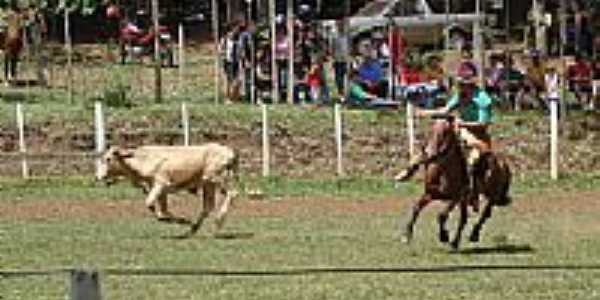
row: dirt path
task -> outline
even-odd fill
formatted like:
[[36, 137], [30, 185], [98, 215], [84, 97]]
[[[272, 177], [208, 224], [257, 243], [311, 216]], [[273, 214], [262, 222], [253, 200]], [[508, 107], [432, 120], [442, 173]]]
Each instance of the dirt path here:
[[[293, 198], [277, 200], [243, 200], [237, 201], [232, 209], [232, 215], [261, 217], [270, 216], [319, 215], [383, 214], [394, 213], [401, 213], [414, 199], [391, 197], [379, 199], [364, 200], [337, 199], [330, 197], [321, 198]], [[22, 221], [49, 220], [58, 220], [66, 218], [71, 218], [103, 220], [146, 217], [148, 213], [144, 207], [142, 199], [104, 202], [97, 200], [91, 201], [82, 199], [81, 201], [58, 201], [46, 200], [37, 202], [17, 203], [0, 203], [0, 220], [18, 220]], [[573, 213], [595, 211], [600, 211], [600, 204], [597, 200], [600, 196], [600, 192], [581, 192], [537, 197], [533, 195], [521, 196], [516, 198], [513, 205], [510, 209], [517, 214]], [[188, 216], [197, 209], [197, 203], [186, 197], [185, 199], [175, 199], [170, 201], [173, 213], [180, 216]]]

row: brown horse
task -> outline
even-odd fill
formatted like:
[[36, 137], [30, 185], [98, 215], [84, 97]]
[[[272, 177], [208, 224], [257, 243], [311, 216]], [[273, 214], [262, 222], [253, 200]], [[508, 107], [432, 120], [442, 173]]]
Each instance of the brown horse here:
[[[425, 165], [425, 192], [414, 205], [403, 233], [404, 242], [411, 242], [414, 225], [421, 211], [432, 201], [439, 200], [447, 203], [446, 207], [438, 214], [439, 234], [439, 240], [445, 243], [450, 241], [446, 223], [450, 212], [458, 205], [460, 210], [460, 216], [456, 234], [450, 245], [456, 250], [459, 245], [462, 231], [467, 223], [470, 187], [466, 160], [460, 140], [454, 130], [453, 117], [445, 115], [435, 120], [432, 127], [432, 135], [418, 161], [396, 177], [399, 182], [409, 179], [418, 169], [420, 165]], [[484, 153], [475, 166], [475, 174], [479, 183], [477, 189], [487, 200], [485, 207], [478, 222], [474, 227], [469, 241], [478, 242], [482, 226], [491, 215], [493, 206], [507, 206], [511, 201], [508, 195], [511, 178], [511, 174], [506, 158], [499, 154], [493, 153]]]

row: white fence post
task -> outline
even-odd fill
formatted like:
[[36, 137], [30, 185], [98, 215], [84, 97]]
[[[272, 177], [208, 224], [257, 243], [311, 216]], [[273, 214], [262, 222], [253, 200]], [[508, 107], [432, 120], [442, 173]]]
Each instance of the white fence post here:
[[16, 117], [19, 135], [19, 149], [22, 159], [21, 158], [22, 176], [25, 179], [29, 177], [29, 170], [26, 156], [27, 152], [26, 150], [25, 135], [25, 124], [22, 103], [18, 102], [16, 105]]
[[551, 178], [555, 180], [558, 179], [558, 99], [552, 99], [550, 100], [551, 136], [551, 149], [550, 153], [551, 169]]
[[190, 134], [189, 119], [189, 115], [186, 103], [182, 101], [181, 108], [181, 118], [184, 140], [184, 145], [189, 147], [190, 143]]
[[96, 100], [95, 105], [95, 130], [96, 148], [96, 152], [98, 156], [96, 163], [96, 174], [99, 175], [100, 169], [102, 166], [102, 161], [99, 156], [104, 152], [106, 147], [105, 136], [105, 126], [103, 109], [102, 102]]
[[410, 160], [413, 160], [415, 156], [415, 127], [414, 112], [414, 108], [410, 101], [407, 101], [406, 114], [407, 124], [407, 128], [409, 143], [409, 150]]
[[185, 56], [184, 58], [185, 52], [185, 40], [183, 23], [179, 23], [178, 28], [178, 74], [179, 76], [178, 81], [179, 79], [178, 86], [180, 94], [183, 90], [185, 86], [184, 81], [185, 61], [184, 63]]
[[70, 300], [101, 300], [100, 283], [98, 272], [94, 271], [90, 272], [79, 270], [75, 270], [71, 272], [70, 289]]
[[266, 177], [270, 175], [270, 162], [269, 139], [268, 118], [267, 111], [267, 107], [266, 103], [261, 105], [262, 109], [262, 161], [263, 165], [262, 172], [262, 176]]
[[336, 103], [334, 107], [334, 119], [335, 133], [335, 137], [337, 157], [337, 176], [344, 176], [342, 157], [342, 122], [341, 117], [340, 104]]

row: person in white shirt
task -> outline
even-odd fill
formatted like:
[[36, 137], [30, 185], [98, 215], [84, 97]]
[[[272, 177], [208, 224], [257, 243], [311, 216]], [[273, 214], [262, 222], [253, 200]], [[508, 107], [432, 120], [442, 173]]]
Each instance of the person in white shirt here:
[[333, 64], [335, 81], [337, 89], [339, 95], [344, 95], [344, 91], [345, 87], [344, 83], [346, 74], [348, 69], [347, 62], [349, 58], [350, 52], [349, 38], [346, 32], [344, 24], [344, 20], [338, 20], [336, 24], [337, 26], [337, 33], [334, 39], [331, 51], [333, 58]]

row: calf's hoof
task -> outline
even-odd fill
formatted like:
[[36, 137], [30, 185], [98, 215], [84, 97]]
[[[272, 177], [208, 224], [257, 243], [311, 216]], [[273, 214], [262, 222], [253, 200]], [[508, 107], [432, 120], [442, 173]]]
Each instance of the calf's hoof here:
[[171, 221], [175, 218], [174, 217], [170, 212], [157, 212], [156, 216], [157, 216], [158, 221], [162, 221], [166, 222]]

